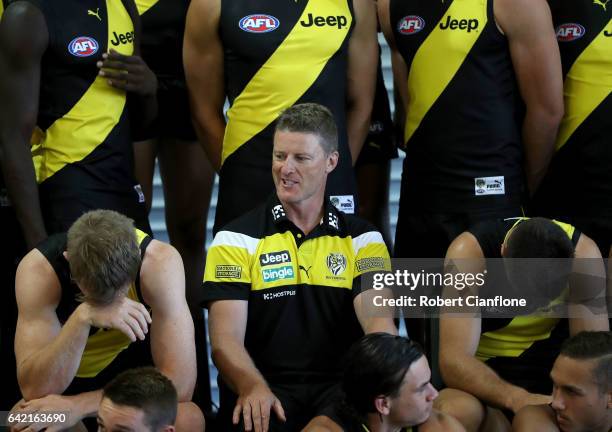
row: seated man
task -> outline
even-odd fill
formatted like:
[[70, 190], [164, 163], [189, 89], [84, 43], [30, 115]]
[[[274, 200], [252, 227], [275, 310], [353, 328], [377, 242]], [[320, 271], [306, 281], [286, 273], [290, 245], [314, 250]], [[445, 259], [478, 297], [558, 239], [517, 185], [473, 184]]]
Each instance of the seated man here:
[[384, 333], [373, 333], [365, 336], [353, 345], [346, 356], [343, 384], [344, 400], [333, 407], [328, 416], [327, 424], [317, 420], [318, 425], [314, 426], [314, 420], [303, 432], [381, 432], [404, 431], [408, 432], [439, 431], [449, 432], [465, 430], [458, 421], [451, 417], [432, 410], [434, 400], [439, 394], [430, 382], [431, 373], [427, 360], [419, 346], [408, 339]]
[[[550, 402], [551, 384], [546, 378], [563, 340], [570, 334], [585, 330], [608, 329], [607, 314], [581, 316], [580, 305], [569, 305], [568, 320], [534, 315], [518, 316], [514, 318], [481, 318], [479, 314], [461, 317], [442, 314], [440, 320], [440, 370], [448, 389], [443, 390], [435, 404], [436, 408], [460, 420], [468, 431], [489, 430], [498, 432], [510, 429], [509, 419], [523, 406]], [[567, 261], [568, 273], [578, 265], [588, 265], [593, 273], [600, 276], [593, 278], [601, 297], [605, 291], [604, 265], [595, 243], [570, 225], [541, 218], [514, 218], [484, 222], [473, 227], [456, 238], [449, 247], [446, 258], [447, 264], [452, 262], [459, 273], [478, 273], [486, 271], [485, 258], [595, 258], [591, 260], [577, 260]], [[526, 275], [511, 272], [521, 260], [505, 261], [508, 279], [514, 280]], [[567, 277], [557, 286], [566, 288]]]
[[390, 259], [382, 237], [368, 222], [337, 210], [324, 195], [327, 175], [336, 167], [338, 160], [336, 125], [329, 110], [317, 104], [300, 104], [287, 109], [278, 120], [274, 137], [272, 173], [276, 191], [265, 203], [229, 224], [216, 235], [208, 252], [204, 285], [205, 297], [208, 302], [212, 356], [222, 376], [219, 421], [224, 431], [241, 422], [244, 430], [299, 431], [334, 399], [339, 385], [343, 357], [350, 345], [366, 332], [378, 331], [397, 332], [391, 318], [366, 316], [361, 307], [369, 293], [362, 292], [360, 276], [366, 272], [390, 270]]
[[551, 405], [527, 406], [518, 412], [513, 421], [513, 430], [520, 432], [608, 432], [612, 429], [612, 332], [581, 332], [565, 341], [555, 362], [550, 375], [553, 382], [553, 398]]
[[134, 432], [174, 432], [178, 402], [176, 389], [170, 380], [154, 368], [148, 367], [125, 370], [104, 387], [97, 418], [99, 432], [129, 431]]
[[16, 296], [18, 304], [18, 320], [15, 341], [18, 380], [25, 401], [16, 408], [22, 411], [70, 411], [70, 424], [95, 415], [100, 404], [103, 386], [120, 372], [129, 368], [153, 364], [175, 384], [179, 399], [177, 430], [194, 431], [203, 429], [203, 417], [198, 407], [190, 402], [196, 377], [193, 326], [185, 299], [183, 266], [178, 252], [171, 246], [155, 240], [133, 227], [133, 221], [118, 213], [107, 210], [97, 210], [84, 214], [72, 225], [67, 234], [54, 234], [25, 256], [18, 268], [16, 279]]

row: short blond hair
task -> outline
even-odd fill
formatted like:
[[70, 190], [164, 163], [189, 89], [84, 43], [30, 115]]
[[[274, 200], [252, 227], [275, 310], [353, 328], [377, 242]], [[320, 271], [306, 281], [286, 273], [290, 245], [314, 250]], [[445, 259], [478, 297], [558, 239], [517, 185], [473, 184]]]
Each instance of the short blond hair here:
[[68, 260], [72, 277], [79, 286], [87, 288], [83, 300], [98, 304], [107, 304], [112, 302], [118, 292], [124, 287], [135, 280], [141, 263], [141, 254], [132, 220], [117, 212], [109, 210], [95, 210], [83, 214], [70, 228], [67, 235], [67, 248]]

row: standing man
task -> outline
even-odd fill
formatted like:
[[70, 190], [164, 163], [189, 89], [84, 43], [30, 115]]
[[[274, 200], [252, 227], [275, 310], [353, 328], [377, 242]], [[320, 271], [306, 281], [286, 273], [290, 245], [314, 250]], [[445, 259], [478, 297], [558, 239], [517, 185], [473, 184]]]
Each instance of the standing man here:
[[121, 212], [135, 220], [138, 227], [149, 231], [143, 195], [133, 176], [132, 128], [149, 121], [156, 112], [155, 91], [157, 84], [155, 76], [139, 56], [139, 22], [134, 0], [93, 0], [86, 3], [76, 0], [19, 0], [11, 3], [4, 13], [0, 30], [0, 59], [6, 69], [0, 88], [0, 143], [3, 153], [2, 164], [8, 191], [30, 248], [46, 237], [47, 233], [65, 232], [81, 214], [91, 209], [105, 208]]
[[274, 139], [272, 172], [276, 189], [266, 202], [228, 225], [216, 235], [208, 253], [204, 284], [205, 296], [208, 301], [212, 354], [226, 388], [221, 394], [220, 425], [224, 431], [239, 423], [247, 430], [298, 431], [336, 400], [344, 357], [351, 344], [365, 333], [378, 331], [397, 333], [391, 317], [376, 317], [363, 310], [370, 294], [361, 284], [361, 275], [368, 272], [390, 270], [389, 256], [381, 235], [367, 222], [337, 210], [325, 195], [327, 178], [338, 163], [338, 134], [331, 112], [318, 104], [298, 104], [286, 110], [277, 121]]
[[[391, 47], [395, 81], [406, 116], [404, 138], [406, 148], [395, 250], [396, 257], [443, 257], [451, 241], [478, 220], [519, 215], [524, 193], [523, 174], [526, 174], [529, 190], [533, 191], [546, 171], [563, 109], [561, 67], [549, 10], [545, 0], [489, 0], [441, 1], [419, 0], [408, 2], [397, 0], [378, 0], [382, 28]], [[526, 107], [523, 114], [517, 103], [521, 99]]]
[[549, 172], [536, 196], [537, 211], [573, 224], [595, 241], [604, 257], [612, 257], [612, 155], [612, 72], [612, 3], [604, 1], [591, 1], [577, 2], [569, 0], [550, 0], [563, 67], [564, 80], [565, 112], [556, 142], [556, 152]]
[[[243, 1], [196, 0], [191, 3], [187, 18], [184, 52], [185, 70], [190, 91], [196, 130], [220, 179], [214, 232], [230, 221], [263, 202], [274, 188], [270, 172], [274, 122], [282, 111], [296, 103], [315, 102], [330, 108], [339, 130], [339, 165], [329, 179], [327, 192], [344, 213], [356, 213], [356, 189], [352, 166], [367, 135], [374, 94], [377, 49], [375, 8], [372, 0], [305, 0], [281, 2], [271, 0]], [[230, 105], [225, 124], [223, 105], [227, 95]]]
[[[406, 155], [404, 162], [394, 256], [405, 258], [443, 258], [452, 240], [479, 220], [520, 215], [526, 191], [522, 180], [526, 175], [529, 191], [534, 191], [548, 167], [559, 122], [563, 113], [561, 67], [549, 9], [545, 0], [417, 0], [408, 2], [399, 0], [378, 0], [379, 15], [383, 31], [391, 48], [395, 84], [400, 96], [400, 107], [405, 114], [404, 139]], [[430, 345], [428, 323], [410, 323], [411, 335], [424, 343], [426, 352], [436, 353]], [[525, 110], [519, 106], [522, 98]]]

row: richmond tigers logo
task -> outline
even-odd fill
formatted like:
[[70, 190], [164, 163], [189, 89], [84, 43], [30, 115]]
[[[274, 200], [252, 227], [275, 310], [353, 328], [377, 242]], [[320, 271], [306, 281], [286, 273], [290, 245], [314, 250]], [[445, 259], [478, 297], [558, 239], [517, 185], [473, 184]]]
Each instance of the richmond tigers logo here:
[[334, 276], [338, 276], [344, 272], [347, 266], [347, 259], [343, 254], [339, 253], [331, 253], [327, 256], [326, 263], [327, 261], [327, 266], [330, 271]]

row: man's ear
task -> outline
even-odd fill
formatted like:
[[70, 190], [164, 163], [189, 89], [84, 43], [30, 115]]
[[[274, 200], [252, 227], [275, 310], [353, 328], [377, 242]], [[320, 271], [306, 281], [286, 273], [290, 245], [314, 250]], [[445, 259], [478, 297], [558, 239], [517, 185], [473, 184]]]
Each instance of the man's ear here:
[[505, 257], [507, 253], [507, 247], [506, 242], [503, 242], [500, 247], [500, 253], [502, 257]]
[[164, 427], [163, 432], [175, 432], [175, 426], [169, 425], [168, 425]]
[[339, 155], [338, 151], [333, 151], [327, 156], [327, 160], [326, 173], [329, 173], [328, 174], [333, 171], [336, 167], [338, 163], [339, 157]]
[[375, 399], [375, 407], [378, 413], [382, 415], [389, 415], [390, 411], [390, 401], [388, 397], [381, 395]]
[[68, 255], [67, 251], [65, 251], [62, 253], [65, 259], [68, 260]]

